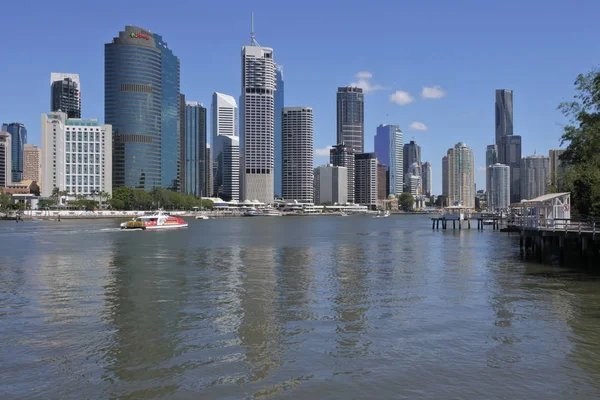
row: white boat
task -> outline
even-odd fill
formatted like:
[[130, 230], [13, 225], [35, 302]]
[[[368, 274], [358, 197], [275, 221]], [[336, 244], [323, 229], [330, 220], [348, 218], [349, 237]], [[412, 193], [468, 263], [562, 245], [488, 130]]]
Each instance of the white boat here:
[[206, 220], [210, 219], [207, 215], [203, 215], [204, 214], [200, 215], [196, 215], [195, 218], [195, 219]]
[[348, 216], [348, 214], [344, 212], [341, 212], [337, 215], [344, 217]]
[[250, 216], [248, 217], [257, 216], [262, 216], [263, 214], [264, 213], [260, 210], [254, 209], [250, 209], [244, 212], [244, 216]]
[[386, 218], [390, 216], [390, 212], [388, 211], [386, 211], [383, 215], [384, 218]]
[[495, 222], [491, 219], [485, 219], [484, 221], [483, 219], [483, 224], [486, 225], [493, 225], [494, 223]]
[[153, 214], [145, 215], [137, 217], [130, 221], [124, 222], [120, 224], [120, 228], [129, 230], [166, 229], [172, 229], [188, 227], [187, 221], [177, 217], [168, 215], [165, 211], [160, 210]]
[[265, 216], [280, 216], [284, 215], [280, 211], [273, 209], [265, 209], [267, 210], [263, 210], [262, 215]]

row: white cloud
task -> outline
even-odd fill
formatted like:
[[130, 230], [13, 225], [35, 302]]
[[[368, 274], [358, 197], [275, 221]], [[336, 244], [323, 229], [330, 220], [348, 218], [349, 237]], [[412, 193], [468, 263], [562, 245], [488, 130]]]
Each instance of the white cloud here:
[[407, 128], [410, 130], [427, 131], [428, 129], [428, 127], [424, 123], [416, 121], [415, 121], [411, 123], [411, 125]]
[[425, 99], [439, 99], [445, 96], [446, 92], [439, 86], [434, 86], [430, 87], [424, 86], [426, 87], [423, 87], [421, 96]]
[[314, 154], [315, 156], [320, 157], [329, 156], [330, 154], [330, 149], [333, 147], [331, 146], [327, 146], [323, 148], [315, 148], [314, 150]]
[[371, 72], [363, 71], [356, 73], [355, 77], [359, 79], [371, 79], [373, 75]]
[[373, 75], [372, 73], [365, 71], [360, 71], [355, 76], [358, 80], [350, 84], [349, 86], [362, 88], [364, 93], [367, 93], [380, 90], [387, 90], [389, 89], [377, 84], [375, 84], [370, 81]]
[[481, 166], [477, 168], [478, 172], [484, 172], [486, 171], [486, 167], [485, 166]]
[[389, 96], [390, 101], [400, 105], [406, 105], [411, 103], [415, 100], [414, 99], [409, 93], [404, 91], [398, 90]]

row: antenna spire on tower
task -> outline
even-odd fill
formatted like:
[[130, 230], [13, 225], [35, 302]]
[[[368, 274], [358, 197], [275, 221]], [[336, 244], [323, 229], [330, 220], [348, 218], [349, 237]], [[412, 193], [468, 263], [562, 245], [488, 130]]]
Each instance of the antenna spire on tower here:
[[254, 25], [254, 14], [255, 13], [251, 12], [251, 46], [256, 46], [260, 47], [259, 43], [257, 42], [255, 38]]

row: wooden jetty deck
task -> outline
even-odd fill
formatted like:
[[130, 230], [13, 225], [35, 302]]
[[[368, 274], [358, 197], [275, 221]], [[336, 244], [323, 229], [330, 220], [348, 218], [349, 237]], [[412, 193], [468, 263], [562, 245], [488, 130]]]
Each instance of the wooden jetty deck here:
[[457, 224], [460, 231], [465, 223], [465, 229], [471, 229], [471, 220], [477, 221], [477, 230], [483, 230], [486, 224], [491, 225], [493, 230], [499, 230], [502, 223], [502, 217], [497, 214], [488, 214], [482, 213], [480, 214], [475, 214], [465, 215], [464, 219], [460, 220], [457, 216], [451, 214], [446, 216], [444, 215], [431, 218], [432, 222], [432, 229], [440, 229], [440, 222], [443, 230], [448, 228], [448, 222], [452, 222], [452, 228], [456, 230]]

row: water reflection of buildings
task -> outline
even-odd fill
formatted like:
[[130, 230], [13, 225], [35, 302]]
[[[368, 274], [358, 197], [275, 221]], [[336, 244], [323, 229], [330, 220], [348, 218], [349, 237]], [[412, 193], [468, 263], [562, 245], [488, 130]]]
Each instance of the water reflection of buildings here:
[[286, 247], [278, 251], [277, 263], [278, 267], [276, 288], [278, 301], [277, 302], [278, 315], [282, 320], [283, 323], [306, 320], [312, 318], [310, 307], [311, 298], [310, 294], [310, 290], [315, 281], [314, 260], [314, 254], [313, 249], [306, 247]]

